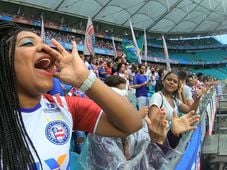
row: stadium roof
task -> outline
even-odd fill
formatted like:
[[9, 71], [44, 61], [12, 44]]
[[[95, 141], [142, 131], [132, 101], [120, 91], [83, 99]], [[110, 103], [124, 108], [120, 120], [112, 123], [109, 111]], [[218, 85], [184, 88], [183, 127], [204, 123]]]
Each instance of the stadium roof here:
[[116, 25], [123, 27], [129, 27], [128, 19], [130, 18], [135, 29], [142, 30], [145, 28], [149, 32], [157, 33], [180, 34], [188, 34], [227, 33], [227, 0], [13, 0], [5, 0], [5, 1], [28, 5], [29, 6], [41, 8], [46, 10], [59, 12], [68, 15], [79, 16], [84, 18], [90, 16], [93, 21]]

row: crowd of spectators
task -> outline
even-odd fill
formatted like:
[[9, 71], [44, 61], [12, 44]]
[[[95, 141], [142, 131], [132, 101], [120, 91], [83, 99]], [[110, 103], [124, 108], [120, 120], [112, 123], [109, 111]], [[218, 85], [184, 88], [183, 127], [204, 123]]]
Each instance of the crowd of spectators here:
[[[172, 48], [172, 52], [170, 52], [172, 60], [176, 60], [178, 62], [204, 62], [200, 59], [198, 59], [192, 55], [185, 53], [185, 50], [178, 51], [173, 49], [187, 49], [193, 48], [191, 49], [202, 47], [209, 48], [216, 47], [220, 44], [213, 38], [197, 38], [199, 39], [183, 40], [168, 40], [167, 38], [167, 43], [170, 51]], [[46, 18], [44, 21], [50, 25], [59, 25], [62, 31], [57, 30], [53, 29], [45, 29], [45, 34], [46, 38], [50, 40], [53, 37], [59, 41], [67, 43], [71, 43], [71, 40], [76, 40], [77, 44], [84, 45], [84, 38], [85, 38], [84, 34], [86, 26], [86, 23], [82, 21], [69, 26], [65, 22], [54, 23]], [[33, 32], [40, 34], [40, 29], [41, 21], [40, 16], [32, 15], [28, 16], [22, 13], [16, 14], [12, 14], [1, 12], [0, 16], [1, 15], [6, 16], [11, 16], [15, 17], [19, 19], [28, 20], [32, 20], [33, 30]], [[158, 39], [153, 43], [158, 45], [162, 48], [156, 48], [148, 47], [148, 60], [153, 61], [153, 58], [160, 58], [164, 59], [165, 58], [162, 47], [162, 40], [158, 44]], [[105, 38], [96, 37], [94, 47], [101, 49], [113, 50], [113, 43], [111, 39]], [[122, 46], [120, 41], [115, 41], [115, 46], [117, 51], [122, 52]], [[103, 35], [103, 37], [111, 33], [109, 32], [101, 31], [101, 28], [99, 33], [98, 31], [96, 35]], [[153, 40], [148, 37], [148, 44], [152, 44]], [[70, 31], [71, 30], [76, 30], [77, 33]], [[190, 61], [188, 58], [189, 55], [192, 59]], [[179, 59], [179, 55], [182, 55], [181, 59]], [[26, 25], [30, 27], [32, 25]]]
[[[190, 72], [181, 71], [184, 70], [176, 67], [172, 68], [172, 72], [168, 72], [163, 65], [151, 64], [144, 64], [140, 65], [129, 63], [125, 60], [124, 56], [119, 57], [115, 59], [101, 56], [97, 57], [85, 56], [81, 54], [81, 56], [84, 60], [85, 63], [90, 70], [95, 72], [98, 77], [105, 82], [109, 77], [114, 76], [119, 76], [125, 80], [125, 87], [121, 90], [122, 94], [126, 95], [131, 103], [139, 110], [145, 106], [150, 106], [153, 101], [152, 108], [157, 107], [169, 110], [169, 105], [166, 99], [169, 97], [168, 94], [174, 83], [177, 90], [173, 92], [170, 96], [175, 96], [171, 98], [179, 108], [179, 110], [177, 110], [177, 114], [182, 116], [188, 114], [183, 114], [178, 112], [180, 109], [183, 113], [194, 114], [189, 110], [196, 109], [203, 94], [205, 94], [219, 82], [211, 77], [205, 77], [202, 73], [194, 74]], [[95, 148], [99, 150], [100, 148], [92, 146], [93, 142], [99, 142], [101, 141], [107, 146], [105, 147], [100, 146], [103, 154], [111, 157], [116, 158], [116, 154], [113, 154], [112, 150], [117, 150], [118, 142], [115, 147], [115, 140], [107, 138], [103, 138], [94, 136], [90, 136], [88, 142], [85, 146], [90, 148], [84, 151], [89, 153], [85, 156], [89, 158], [94, 155], [98, 156], [96, 164], [85, 164], [92, 166], [103, 166], [99, 163], [101, 162], [105, 164], [105, 160], [101, 161], [100, 156], [100, 152], [96, 151], [95, 152]], [[126, 162], [133, 158], [134, 150], [129, 150], [129, 154], [123, 147], [126, 161], [124, 158], [120, 158], [122, 162], [121, 162], [124, 167]], [[140, 95], [138, 94], [144, 93], [144, 90], [137, 93], [136, 91], [141, 88], [142, 85], [146, 89], [145, 96], [141, 96], [146, 100], [140, 104]], [[171, 122], [173, 114], [172, 111], [169, 111], [170, 116], [168, 121], [168, 126], [171, 126]], [[136, 141], [128, 141], [131, 143], [126, 143], [126, 146], [131, 147], [133, 146], [129, 145]], [[161, 100], [164, 100], [164, 105], [160, 107]], [[107, 166], [115, 166], [113, 162]], [[154, 114], [154, 110], [152, 110], [150, 115]], [[122, 90], [128, 91], [124, 94]], [[177, 83], [172, 81], [176, 81], [177, 76]], [[144, 163], [142, 161], [140, 165]], [[137, 150], [136, 152], [141, 153]], [[128, 155], [132, 154], [131, 157]], [[124, 146], [124, 141], [122, 145]]]
[[[58, 25], [60, 29], [61, 27], [62, 29], [62, 31], [51, 29], [47, 29], [45, 30], [45, 34], [46, 38], [50, 39], [54, 37], [59, 41], [63, 41], [68, 43], [72, 43], [71, 42], [72, 39], [76, 40], [77, 43], [83, 45], [84, 41], [84, 35], [86, 27], [82, 26], [79, 26], [75, 28], [63, 23], [62, 24], [54, 23], [52, 24], [54, 25]], [[41, 25], [41, 19], [33, 15], [29, 16], [25, 16], [24, 14], [16, 15], [1, 12], [1, 14], [0, 15], [5, 16], [12, 16], [22, 20], [32, 20], [32, 23], [35, 25], [40, 27]], [[104, 49], [113, 50], [113, 44], [111, 38], [110, 40], [106, 39], [105, 40], [101, 38], [96, 38], [95, 45], [96, 48], [100, 48]], [[117, 50], [122, 50], [121, 43], [115, 40], [115, 46]], [[39, 31], [40, 28], [36, 27], [33, 27], [33, 31], [34, 31], [40, 34]], [[47, 19], [45, 19], [45, 22], [48, 22], [51, 26], [51, 21], [50, 21]], [[79, 33], [72, 32], [66, 30], [75, 30]], [[29, 27], [32, 25], [28, 25]], [[105, 36], [104, 33], [103, 36]], [[101, 33], [96, 33], [99, 34]]]
[[[189, 73], [185, 73], [185, 81], [181, 80], [179, 74], [180, 72], [178, 68], [172, 68], [172, 71], [167, 71], [160, 65], [155, 65], [148, 63], [136, 64], [128, 63], [124, 55], [115, 58], [103, 56], [88, 56], [80, 54], [85, 64], [90, 71], [95, 73], [98, 78], [105, 82], [107, 78], [114, 75], [124, 79], [125, 81], [124, 91], [124, 96], [128, 98], [131, 103], [139, 110], [145, 107], [147, 111], [143, 113], [142, 118], [143, 119], [147, 118], [148, 122], [146, 122], [144, 128], [146, 129], [147, 137], [147, 141], [149, 145], [155, 143], [152, 147], [159, 148], [160, 153], [166, 153], [162, 147], [166, 140], [169, 148], [174, 149], [177, 145], [180, 139], [182, 133], [195, 129], [196, 124], [199, 120], [199, 115], [194, 115], [196, 109], [203, 94], [210, 90], [217, 82], [212, 79], [205, 79], [201, 73], [194, 77], [193, 78], [193, 84], [189, 84], [186, 92], [183, 87], [187, 86], [187, 80]], [[47, 30], [46, 33], [46, 38], [50, 39], [54, 38], [61, 41], [71, 42], [72, 39], [77, 41], [78, 44], [83, 43], [83, 37], [75, 38], [74, 34], [68, 34], [64, 32], [60, 32]], [[127, 142], [129, 142], [127, 138], [123, 138], [124, 142], [122, 141], [124, 151], [123, 156], [126, 160], [124, 162], [134, 158], [137, 155], [135, 151], [130, 152], [126, 147], [134, 147]], [[150, 163], [152, 167], [160, 167], [163, 162], [156, 159], [153, 159]], [[161, 124], [158, 129], [154, 129], [156, 117], [159, 117]], [[111, 45], [102, 40], [101, 40], [99, 45], [106, 48]], [[157, 151], [147, 147], [147, 153], [156, 155]], [[161, 81], [160, 88], [157, 92], [155, 87], [158, 81]], [[117, 158], [117, 156], [111, 152], [107, 152], [107, 156]], [[184, 100], [189, 95], [192, 104], [189, 104]], [[38, 28], [29, 28], [34, 32], [40, 34]], [[139, 159], [139, 163], [143, 167], [144, 159]], [[133, 136], [134, 142], [138, 140], [137, 136]], [[72, 91], [65, 91], [64, 95], [68, 95], [68, 92], [72, 93]], [[103, 153], [105, 153], [111, 148], [105, 148]], [[154, 130], [158, 130], [160, 134], [157, 134]], [[97, 159], [101, 162], [106, 159]], [[158, 101], [157, 99], [154, 95], [159, 96]], [[73, 95], [77, 95], [78, 93], [73, 92]], [[140, 154], [144, 147], [139, 150]], [[180, 115], [179, 111], [184, 113]], [[81, 140], [75, 140], [76, 143]], [[50, 50], [54, 50], [47, 46]], [[105, 146], [104, 142], [101, 146]], [[69, 54], [66, 50], [65, 53]], [[112, 143], [115, 140], [111, 140]]]

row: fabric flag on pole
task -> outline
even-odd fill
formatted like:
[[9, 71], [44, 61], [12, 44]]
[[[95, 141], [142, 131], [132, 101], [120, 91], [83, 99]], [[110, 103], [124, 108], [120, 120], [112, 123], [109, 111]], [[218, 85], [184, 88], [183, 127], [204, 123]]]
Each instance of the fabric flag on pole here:
[[114, 53], [114, 57], [116, 58], [117, 56], [117, 52], [115, 44], [114, 37], [112, 35], [112, 41]]
[[44, 22], [43, 18], [42, 16], [41, 23], [41, 32], [40, 36], [43, 41], [44, 43], [45, 41], [45, 35]]
[[162, 36], [164, 51], [164, 53], [166, 60], [167, 71], [171, 71], [170, 63], [169, 58], [168, 50], [167, 45], [163, 34]]
[[123, 39], [122, 43], [122, 47], [123, 51], [126, 56], [126, 58], [127, 62], [131, 63], [135, 63], [138, 64], [138, 58], [136, 54], [137, 53], [136, 50], [137, 52], [136, 48], [133, 43]]
[[146, 33], [146, 29], [144, 29], [144, 55], [145, 63], [147, 63], [147, 40]]
[[84, 48], [84, 55], [90, 55], [94, 56], [95, 53], [94, 52], [95, 38], [94, 27], [90, 16], [88, 19], [85, 35]]
[[126, 56], [126, 58], [127, 62], [132, 63], [140, 64], [139, 63], [138, 57], [138, 53], [141, 53], [143, 48], [144, 42], [144, 37], [142, 36], [137, 40], [138, 50], [135, 46], [133, 42], [128, 41], [125, 39], [123, 39], [122, 43], [122, 47], [123, 51]]
[[144, 43], [144, 35], [142, 35], [137, 39], [136, 43], [137, 41], [137, 53], [140, 55], [138, 56], [142, 56], [142, 54]]
[[135, 45], [137, 53], [138, 59], [138, 63], [141, 64], [141, 55], [140, 55], [138, 46], [134, 32], [132, 24], [130, 19], [129, 17], [129, 22], [131, 30], [133, 41]]

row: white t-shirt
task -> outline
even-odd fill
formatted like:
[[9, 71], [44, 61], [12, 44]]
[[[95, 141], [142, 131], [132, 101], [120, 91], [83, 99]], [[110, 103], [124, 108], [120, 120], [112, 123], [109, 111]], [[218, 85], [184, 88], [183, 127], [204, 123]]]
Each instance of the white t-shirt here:
[[192, 88], [187, 85], [184, 85], [183, 88], [183, 93], [186, 100], [193, 100]]
[[[156, 105], [159, 109], [160, 107], [162, 108], [166, 111], [166, 120], [171, 121], [173, 116], [173, 112], [175, 109], [178, 114], [179, 110], [178, 108], [181, 103], [182, 102], [178, 99], [174, 99], [174, 105], [175, 107], [173, 108], [166, 99], [164, 95], [159, 92], [155, 92], [157, 93], [154, 93], [151, 97], [149, 101], [149, 107], [153, 106], [151, 105]], [[162, 107], [161, 106], [162, 104]]]
[[[82, 130], [85, 130], [92, 133], [95, 133], [96, 127], [98, 122], [101, 115], [101, 110], [94, 102], [77, 97], [64, 97], [54, 96], [46, 95], [48, 96], [43, 96], [39, 104], [33, 108], [29, 109], [25, 109], [21, 108], [22, 115], [23, 119], [26, 129], [41, 160], [42, 166], [44, 170], [48, 170], [57, 169], [66, 170], [70, 169], [69, 155], [71, 135], [72, 133], [72, 129], [78, 127]], [[39, 162], [34, 153], [33, 153], [36, 164], [37, 169], [41, 169], [41, 166]], [[85, 102], [87, 104], [82, 104]], [[88, 114], [84, 113], [87, 112]]]

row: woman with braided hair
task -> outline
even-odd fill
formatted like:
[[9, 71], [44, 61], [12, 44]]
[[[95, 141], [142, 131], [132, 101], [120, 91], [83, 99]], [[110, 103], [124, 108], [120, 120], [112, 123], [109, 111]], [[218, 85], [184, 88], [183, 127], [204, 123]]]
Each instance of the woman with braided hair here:
[[[25, 31], [20, 27], [14, 23], [10, 22], [0, 21], [0, 123], [0, 169], [9, 170], [44, 169], [70, 169], [69, 156], [70, 141], [72, 130], [80, 130], [95, 134], [104, 136], [123, 137], [128, 135], [136, 131], [142, 127], [142, 121], [139, 114], [128, 101], [128, 100], [114, 92], [101, 81], [91, 72], [90, 73], [80, 58], [74, 40], [72, 43], [72, 53], [66, 51], [61, 44], [54, 39], [50, 41], [56, 49], [51, 48], [43, 42], [39, 36], [29, 31]], [[85, 92], [90, 99], [86, 99], [68, 96], [63, 97], [44, 94], [51, 89], [53, 84], [53, 76], [65, 83], [76, 87]], [[53, 71], [54, 66], [58, 68], [58, 72]]]

